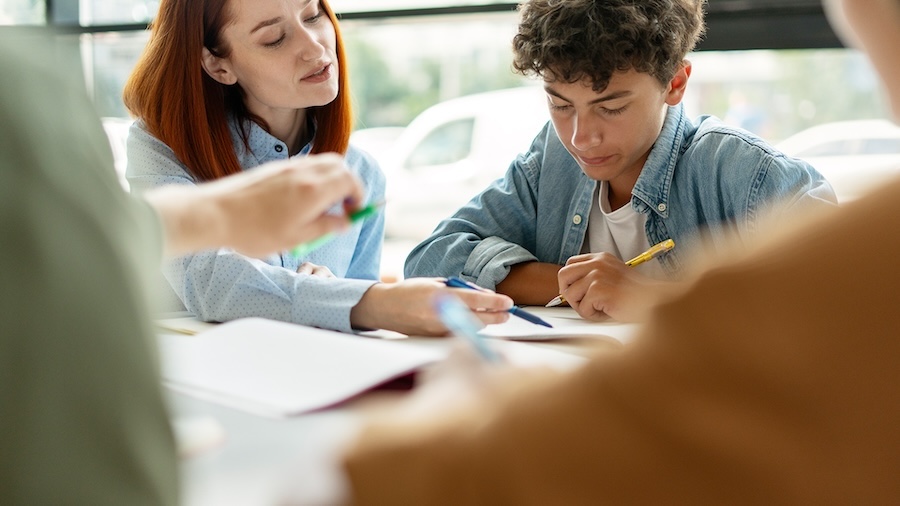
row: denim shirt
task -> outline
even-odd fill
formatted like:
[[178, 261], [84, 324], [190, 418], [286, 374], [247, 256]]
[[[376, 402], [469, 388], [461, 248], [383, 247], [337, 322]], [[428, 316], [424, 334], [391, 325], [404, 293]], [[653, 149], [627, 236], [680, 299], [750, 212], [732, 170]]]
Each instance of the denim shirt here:
[[[227, 321], [244, 317], [261, 317], [348, 332], [351, 328], [349, 318], [350, 312], [368, 288], [378, 279], [384, 230], [383, 213], [363, 221], [302, 258], [296, 258], [289, 252], [272, 255], [263, 260], [246, 257], [229, 249], [210, 250], [184, 256], [166, 262], [162, 273], [185, 308], [203, 321]], [[127, 177], [133, 192], [167, 184], [195, 184], [195, 180], [169, 147], [148, 132], [142, 122], [137, 121], [131, 128], [127, 142]], [[242, 167], [247, 170], [267, 162], [289, 159], [287, 146], [251, 121], [249, 125], [249, 151], [244, 145], [235, 120], [230, 125], [235, 152]], [[351, 146], [345, 157], [346, 165], [364, 181], [366, 202], [384, 200], [385, 178], [373, 157]], [[307, 261], [328, 267], [338, 279], [296, 273], [299, 265]], [[294, 158], [308, 155], [313, 145], [308, 144]]]
[[[829, 183], [812, 166], [800, 160], [789, 158], [750, 133], [727, 125], [710, 116], [701, 116], [694, 125], [686, 116], [682, 105], [670, 107], [663, 126], [632, 192], [631, 206], [647, 216], [645, 231], [650, 245], [672, 238], [678, 247], [658, 257], [667, 275], [674, 278], [684, 269], [687, 255], [697, 247], [709, 252], [725, 246], [735, 234], [746, 240], [755, 234], [762, 218], [779, 204], [779, 212], [800, 212], [811, 207], [836, 205], [836, 197]], [[458, 276], [492, 290], [507, 276], [512, 265], [532, 261], [564, 265], [569, 257], [579, 254], [586, 234], [592, 201], [598, 183], [586, 176], [559, 139], [549, 121], [525, 153], [518, 156], [505, 174], [450, 217], [439, 224], [433, 234], [412, 250], [405, 263], [405, 276]], [[701, 244], [700, 233], [703, 229], [710, 234]]]

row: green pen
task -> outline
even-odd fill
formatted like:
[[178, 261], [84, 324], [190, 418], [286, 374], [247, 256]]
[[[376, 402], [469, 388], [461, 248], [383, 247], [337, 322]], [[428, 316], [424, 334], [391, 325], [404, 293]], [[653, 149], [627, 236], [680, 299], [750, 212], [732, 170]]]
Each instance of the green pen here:
[[[308, 254], [318, 248], [331, 241], [337, 235], [333, 232], [330, 232], [320, 237], [305, 243], [300, 244], [291, 250], [292, 255], [296, 257], [300, 257]], [[379, 201], [368, 205], [354, 211], [347, 216], [351, 224], [364, 219], [376, 213], [384, 205], [384, 201]]]

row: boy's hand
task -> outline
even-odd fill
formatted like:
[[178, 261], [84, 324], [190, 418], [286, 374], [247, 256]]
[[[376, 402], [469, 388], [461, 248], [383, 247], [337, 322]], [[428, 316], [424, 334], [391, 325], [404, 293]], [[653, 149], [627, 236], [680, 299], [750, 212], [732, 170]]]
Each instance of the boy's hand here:
[[641, 321], [647, 305], [643, 302], [648, 298], [652, 300], [657, 287], [660, 283], [640, 274], [610, 253], [604, 252], [572, 256], [558, 273], [559, 293], [563, 295], [568, 303], [584, 318], [590, 320], [603, 320], [608, 316], [623, 322]]

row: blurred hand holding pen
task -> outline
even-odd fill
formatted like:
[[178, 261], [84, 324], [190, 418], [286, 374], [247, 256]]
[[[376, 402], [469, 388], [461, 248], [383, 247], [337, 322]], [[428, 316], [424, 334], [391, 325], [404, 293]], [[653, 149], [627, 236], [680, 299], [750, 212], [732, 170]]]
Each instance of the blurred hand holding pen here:
[[[298, 245], [291, 250], [292, 255], [299, 258], [308, 254], [334, 239], [337, 234], [333, 232], [324, 235], [314, 240]], [[348, 214], [348, 219], [351, 224], [358, 222], [377, 213], [384, 205], [385, 201], [380, 201], [371, 203]]]

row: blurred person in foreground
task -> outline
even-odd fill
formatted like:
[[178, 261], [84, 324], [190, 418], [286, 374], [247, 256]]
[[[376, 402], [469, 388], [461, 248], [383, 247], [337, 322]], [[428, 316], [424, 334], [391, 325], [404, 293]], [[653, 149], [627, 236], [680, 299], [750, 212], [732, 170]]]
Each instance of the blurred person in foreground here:
[[[900, 247], [900, 179], [860, 200], [784, 226], [778, 233], [752, 247], [733, 247], [728, 258], [708, 259], [706, 271], [694, 274], [681, 291], [659, 299], [633, 346], [618, 354], [597, 355], [579, 369], [568, 374], [474, 367], [462, 374], [449, 370], [369, 421], [344, 458], [356, 504], [900, 504], [900, 321], [896, 307], [900, 268], [891, 260]], [[900, 0], [843, 0], [828, 4], [830, 19], [846, 42], [867, 52], [889, 95], [895, 119], [900, 116]]]
[[0, 504], [164, 505], [177, 503], [177, 464], [175, 446], [161, 392], [155, 344], [148, 315], [155, 299], [146, 288], [163, 252], [172, 255], [223, 244], [251, 255], [260, 255], [350, 227], [346, 217], [326, 213], [338, 203], [361, 203], [363, 188], [338, 155], [326, 155], [268, 165], [256, 171], [189, 188], [165, 186], [146, 193], [143, 200], [126, 195], [118, 181], [108, 140], [80, 81], [61, 75], [50, 42], [40, 35], [4, 39], [0, 49], [0, 224]]

